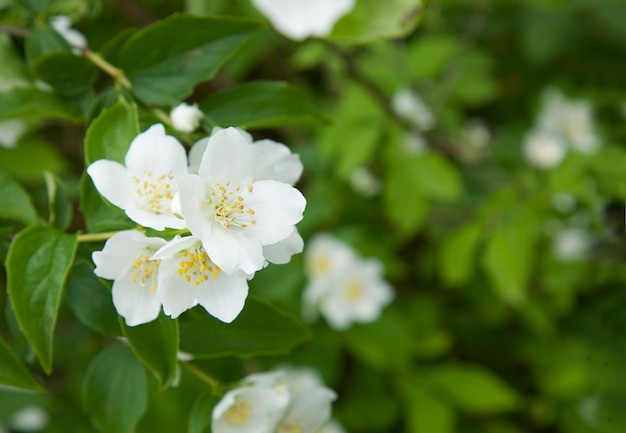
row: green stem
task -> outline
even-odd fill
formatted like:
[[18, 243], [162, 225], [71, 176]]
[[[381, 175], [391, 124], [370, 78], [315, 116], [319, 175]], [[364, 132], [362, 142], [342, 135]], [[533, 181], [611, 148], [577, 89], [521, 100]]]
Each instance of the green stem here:
[[87, 58], [99, 68], [113, 78], [125, 88], [129, 90], [132, 89], [132, 85], [128, 79], [127, 79], [122, 70], [112, 65], [108, 62], [100, 55], [88, 49], [82, 50], [86, 58]]
[[89, 242], [96, 242], [100, 241], [107, 240], [119, 232], [115, 231], [113, 232], [108, 232], [88, 234], [79, 234], [76, 240], [80, 243]]
[[199, 378], [206, 383], [211, 386], [213, 394], [220, 397], [224, 394], [225, 390], [225, 386], [221, 383], [206, 373], [196, 366], [188, 362], [181, 363], [191, 372]]

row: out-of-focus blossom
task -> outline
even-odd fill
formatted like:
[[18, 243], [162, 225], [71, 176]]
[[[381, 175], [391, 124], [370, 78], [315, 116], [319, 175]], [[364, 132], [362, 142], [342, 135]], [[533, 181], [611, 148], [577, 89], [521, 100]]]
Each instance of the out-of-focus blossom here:
[[302, 40], [312, 36], [324, 37], [330, 34], [336, 22], [353, 8], [356, 0], [252, 0], [253, 4], [262, 14], [266, 16], [276, 30], [289, 38], [296, 40]]
[[47, 411], [41, 407], [32, 405], [34, 406], [28, 406], [23, 408], [12, 416], [9, 420], [8, 425], [12, 430], [16, 430], [22, 432], [37, 432], [43, 430], [49, 423], [50, 417]]
[[587, 231], [581, 228], [568, 228], [558, 231], [556, 234], [553, 245], [553, 253], [558, 259], [564, 262], [571, 262], [581, 260], [585, 258], [591, 245], [591, 236]]
[[271, 433], [314, 433], [331, 417], [331, 403], [336, 397], [336, 393], [323, 385], [320, 379], [312, 370], [300, 369], [282, 368], [274, 371], [250, 375], [243, 380], [240, 386], [226, 393], [214, 409], [212, 418], [212, 431], [216, 433], [254, 432]]
[[203, 114], [198, 108], [197, 104], [190, 105], [185, 103], [181, 103], [172, 109], [170, 113], [170, 117], [173, 127], [178, 130], [184, 132], [192, 132], [197, 129], [203, 116]]
[[82, 50], [87, 48], [87, 39], [82, 33], [72, 28], [72, 21], [67, 15], [57, 15], [50, 18], [50, 22], [55, 31], [61, 35], [74, 49], [75, 54], [79, 54]]
[[354, 170], [350, 177], [350, 185], [354, 190], [367, 197], [371, 197], [380, 193], [382, 187], [381, 182], [367, 167], [359, 167]]
[[524, 154], [527, 161], [532, 165], [541, 169], [549, 169], [554, 167], [561, 163], [565, 156], [567, 151], [565, 144], [557, 137], [548, 133], [538, 131], [528, 133], [524, 139]]
[[382, 264], [377, 259], [360, 259], [348, 245], [325, 234], [319, 234], [310, 240], [305, 257], [309, 282], [303, 294], [303, 308], [305, 316], [312, 316], [319, 311], [325, 318], [331, 327], [337, 330], [345, 330], [355, 322], [365, 323], [377, 320], [385, 306], [390, 303], [394, 296], [393, 288], [382, 278], [383, 270]]
[[436, 119], [433, 113], [430, 109], [419, 96], [419, 95], [410, 89], [406, 88], [401, 88], [394, 93], [391, 103], [392, 107], [397, 116], [409, 123], [419, 130], [424, 131], [432, 129], [436, 123]]
[[0, 146], [6, 148], [11, 149], [16, 147], [20, 139], [28, 129], [26, 123], [19, 119], [10, 119], [6, 120], [0, 121]]

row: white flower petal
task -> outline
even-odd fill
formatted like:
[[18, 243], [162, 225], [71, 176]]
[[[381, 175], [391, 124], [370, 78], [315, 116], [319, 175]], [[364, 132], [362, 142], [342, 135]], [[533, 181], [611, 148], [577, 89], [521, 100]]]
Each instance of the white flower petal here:
[[255, 182], [253, 191], [246, 199], [246, 205], [255, 211], [255, 219], [257, 223], [252, 227], [262, 245], [271, 245], [287, 238], [292, 232], [293, 226], [301, 220], [306, 204], [306, 200], [298, 190], [287, 184], [271, 180]]
[[125, 160], [126, 167], [131, 174], [141, 175], [146, 171], [151, 171], [155, 173], [167, 173], [171, 171], [174, 176], [179, 175], [187, 174], [187, 159], [184, 147], [173, 137], [165, 134], [165, 130], [162, 124], [155, 124], [144, 132], [139, 134], [132, 142], [126, 155]]
[[284, 35], [295, 40], [301, 40], [311, 36], [325, 36], [329, 34], [337, 21], [354, 7], [355, 0], [317, 0], [313, 2], [308, 0], [251, 0], [256, 8], [267, 17], [275, 28]]
[[275, 180], [293, 185], [300, 179], [303, 171], [303, 165], [300, 159], [299, 155], [292, 153], [288, 147], [281, 143], [266, 139], [254, 142], [253, 145], [259, 154], [258, 161], [253, 178], [255, 180]]
[[213, 231], [210, 236], [202, 239], [204, 247], [211, 258], [226, 274], [231, 274], [239, 269], [246, 273], [251, 274], [262, 268], [265, 263], [262, 247], [255, 238], [241, 233], [237, 234], [229, 233], [228, 229], [217, 227]]
[[213, 433], [273, 433], [278, 420], [284, 412], [287, 401], [283, 396], [270, 388], [258, 386], [248, 386], [235, 389], [226, 393], [214, 409], [211, 429]]
[[[156, 294], [151, 291], [151, 287], [143, 287], [139, 284], [133, 283], [133, 277], [132, 272], [129, 272], [114, 281], [112, 288], [113, 303], [117, 311], [125, 319], [127, 326], [135, 326], [153, 321], [158, 317], [161, 309], [161, 303]], [[156, 274], [154, 277], [156, 283]]]
[[535, 167], [542, 169], [548, 169], [559, 165], [566, 155], [567, 149], [562, 140], [551, 134], [547, 134], [540, 131], [536, 131], [527, 135], [524, 140], [524, 154], [528, 162]]
[[130, 268], [135, 257], [145, 248], [152, 245], [157, 246], [166, 242], [159, 238], [147, 238], [142, 232], [135, 230], [122, 231], [117, 233], [107, 240], [102, 251], [97, 251], [92, 254], [92, 258], [96, 266], [94, 273], [99, 277], [111, 280], [118, 278]]
[[177, 217], [173, 213], [164, 213], [160, 214], [144, 209], [140, 208], [128, 207], [125, 212], [130, 219], [143, 226], [152, 228], [156, 230], [161, 231], [166, 228], [183, 229], [187, 227], [185, 220]]
[[21, 138], [27, 130], [27, 125], [23, 120], [19, 119], [9, 119], [0, 121], [0, 147], [11, 148], [15, 148]]
[[288, 263], [293, 255], [301, 253], [304, 247], [304, 242], [297, 229], [294, 229], [291, 235], [285, 239], [274, 244], [263, 246], [263, 255], [268, 262], [276, 264], [284, 264]]
[[238, 179], [243, 183], [249, 183], [252, 179], [252, 175], [258, 162], [250, 146], [249, 136], [245, 134], [239, 129], [230, 127], [219, 131], [210, 137], [200, 165], [199, 172], [200, 176], [211, 184], [217, 182], [224, 184], [234, 179]]
[[214, 283], [198, 291], [198, 298], [199, 304], [205, 308], [209, 314], [223, 322], [228, 323], [232, 322], [239, 314], [243, 309], [248, 293], [248, 289], [247, 276], [241, 272], [233, 275], [220, 275]]
[[101, 195], [114, 205], [124, 210], [133, 203], [134, 195], [134, 188], [131, 180], [128, 176], [124, 166], [116, 162], [108, 160], [98, 160], [91, 164], [87, 169], [87, 173], [91, 178], [96, 188]]

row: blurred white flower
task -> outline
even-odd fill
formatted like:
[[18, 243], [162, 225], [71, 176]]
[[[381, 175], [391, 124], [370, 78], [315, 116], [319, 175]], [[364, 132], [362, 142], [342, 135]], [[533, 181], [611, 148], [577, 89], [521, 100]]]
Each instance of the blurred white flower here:
[[412, 156], [424, 154], [428, 151], [428, 143], [426, 139], [422, 134], [412, 131], [405, 134], [401, 143], [401, 147], [407, 156]]
[[350, 177], [350, 186], [356, 191], [365, 196], [370, 197], [374, 196], [380, 193], [382, 187], [381, 185], [381, 181], [366, 167], [361, 166], [353, 171]]
[[177, 317], [183, 312], [199, 304], [210, 314], [225, 323], [230, 323], [237, 317], [243, 308], [248, 294], [248, 280], [251, 276], [239, 271], [227, 275], [211, 259], [204, 248], [200, 240], [192, 236], [172, 239], [150, 258], [159, 262], [158, 285], [155, 293], [162, 303], [164, 312], [173, 318]]
[[423, 101], [418, 94], [407, 88], [401, 88], [396, 91], [393, 96], [391, 102], [392, 108], [396, 115], [420, 130], [425, 131], [432, 129], [436, 123], [436, 118], [430, 109]]
[[117, 311], [125, 320], [128, 326], [135, 326], [155, 320], [158, 316], [161, 309], [161, 303], [156, 294], [158, 283], [157, 277], [160, 261], [151, 259], [152, 255], [167, 242], [159, 237], [147, 237], [141, 232], [133, 230], [118, 232], [106, 242], [102, 251], [97, 251], [92, 254], [92, 258], [96, 266], [94, 273], [102, 278], [113, 280], [112, 293], [113, 303]]
[[184, 132], [192, 132], [197, 129], [203, 116], [203, 114], [198, 108], [197, 104], [190, 105], [185, 103], [181, 103], [172, 109], [170, 113], [170, 117], [173, 127], [178, 130]]
[[562, 140], [555, 136], [541, 131], [532, 131], [524, 137], [524, 154], [527, 161], [532, 165], [541, 169], [548, 169], [557, 166], [565, 157], [567, 149]]
[[105, 160], [97, 160], [87, 168], [87, 172], [92, 179], [95, 186], [102, 196], [116, 206], [124, 210], [130, 219], [143, 226], [159, 230], [170, 228], [181, 229], [186, 227], [184, 220], [176, 216], [171, 207], [173, 198], [178, 190], [179, 181], [187, 172], [187, 159], [184, 147], [173, 137], [166, 135], [163, 125], [155, 124], [146, 131], [140, 134], [133, 140], [125, 157], [125, 166], [115, 161]]
[[336, 22], [353, 8], [355, 4], [355, 0], [251, 0], [255, 7], [268, 18], [274, 28], [285, 36], [295, 40], [302, 40], [312, 36], [326, 36], [330, 34]]
[[569, 228], [558, 231], [554, 239], [553, 248], [554, 255], [561, 261], [566, 262], [578, 261], [585, 258], [591, 245], [591, 236], [587, 231], [579, 228]]
[[217, 433], [251, 432], [276, 433], [313, 433], [331, 417], [331, 402], [337, 398], [335, 392], [324, 386], [316, 373], [308, 369], [281, 368], [274, 371], [252, 374], [244, 379], [241, 386], [228, 392], [216, 406], [213, 412], [212, 432]]
[[570, 148], [582, 153], [591, 153], [595, 151], [599, 143], [598, 137], [594, 131], [593, 106], [587, 101], [568, 99], [558, 88], [549, 88], [544, 91], [542, 98], [543, 105], [538, 116], [537, 124], [539, 129], [545, 132], [561, 137]]
[[72, 28], [72, 23], [70, 18], [65, 15], [57, 15], [50, 18], [50, 22], [55, 31], [61, 35], [74, 49], [74, 54], [79, 54], [82, 50], [87, 48], [87, 40], [82, 33]]
[[50, 417], [47, 411], [39, 406], [32, 405], [23, 408], [12, 416], [8, 422], [8, 426], [13, 430], [24, 432], [37, 432], [43, 430], [49, 423]]
[[564, 213], [568, 213], [574, 211], [577, 203], [576, 199], [573, 195], [566, 193], [555, 193], [552, 198], [552, 205], [554, 209], [560, 212]]
[[26, 123], [19, 119], [9, 119], [7, 120], [0, 121], [0, 147], [11, 149], [16, 147], [20, 139], [28, 129]]
[[[200, 239], [211, 260], [228, 275], [238, 270], [251, 274], [266, 265], [263, 247], [276, 244], [292, 236], [297, 222], [301, 221], [306, 202], [302, 194], [290, 184], [281, 180], [286, 173], [275, 169], [275, 152], [265, 153], [266, 146], [251, 143], [249, 136], [234, 128], [226, 128], [209, 137], [197, 173], [185, 176], [180, 183], [180, 203], [182, 212], [192, 234]], [[282, 151], [282, 145], [270, 141], [269, 146], [273, 149], [278, 145]]]
[[377, 259], [360, 259], [347, 244], [336, 240], [326, 234], [319, 234], [310, 240], [305, 253], [309, 283], [303, 294], [303, 308], [305, 316], [311, 317], [318, 310], [325, 318], [331, 327], [337, 330], [344, 330], [351, 326], [353, 322], [365, 323], [377, 320], [385, 306], [390, 303], [394, 296], [393, 288], [382, 278], [383, 270], [382, 264]]
[[486, 148], [488, 146], [491, 139], [491, 133], [487, 125], [482, 121], [478, 119], [472, 119], [467, 121], [464, 127], [463, 132], [464, 143], [473, 148], [478, 150]]

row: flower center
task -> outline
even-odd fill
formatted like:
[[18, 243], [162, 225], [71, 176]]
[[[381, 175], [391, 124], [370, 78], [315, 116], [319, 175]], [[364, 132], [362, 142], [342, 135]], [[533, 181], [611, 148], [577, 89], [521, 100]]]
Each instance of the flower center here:
[[228, 421], [233, 424], [240, 426], [250, 418], [252, 414], [252, 410], [251, 406], [247, 402], [237, 401], [226, 411], [225, 416]]
[[349, 302], [358, 302], [362, 298], [364, 294], [363, 285], [358, 281], [351, 281], [346, 285], [344, 293]]
[[173, 196], [171, 189], [171, 182], [174, 178], [171, 170], [166, 174], [161, 174], [157, 176], [150, 170], [145, 170], [142, 177], [134, 176], [132, 178], [136, 186], [136, 193], [146, 208], [158, 213], [171, 211], [171, 203]]
[[[244, 228], [251, 224], [253, 225], [257, 223], [253, 218], [256, 212], [251, 208], [245, 206], [245, 198], [242, 196], [241, 187], [231, 188], [229, 181], [225, 185], [218, 183], [208, 189], [208, 197], [205, 203], [210, 207], [212, 215], [215, 219], [223, 228], [230, 229], [234, 226]], [[253, 184], [247, 185], [247, 193], [253, 192]]]
[[319, 275], [317, 276], [322, 276], [328, 274], [330, 270], [331, 265], [330, 260], [327, 256], [321, 255], [323, 256], [316, 257], [313, 261], [312, 268], [313, 266], [313, 273]]
[[133, 284], [137, 285], [138, 284], [143, 288], [149, 287], [151, 293], [155, 293], [157, 286], [157, 273], [160, 262], [160, 260], [149, 260], [154, 251], [143, 250], [145, 251], [133, 261], [132, 268], [132, 272], [131, 276]]
[[219, 266], [215, 265], [210, 259], [203, 247], [199, 246], [194, 249], [181, 252], [181, 259], [179, 262], [178, 274], [184, 276], [185, 280], [197, 286], [203, 282], [209, 280], [209, 277], [216, 279], [218, 278], [218, 274], [221, 270]]
[[301, 433], [302, 431], [302, 425], [299, 421], [295, 420], [292, 420], [287, 422], [283, 422], [278, 426], [277, 433]]

